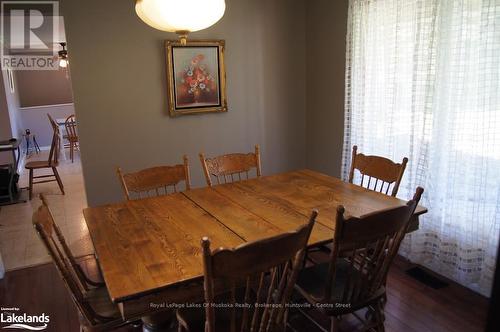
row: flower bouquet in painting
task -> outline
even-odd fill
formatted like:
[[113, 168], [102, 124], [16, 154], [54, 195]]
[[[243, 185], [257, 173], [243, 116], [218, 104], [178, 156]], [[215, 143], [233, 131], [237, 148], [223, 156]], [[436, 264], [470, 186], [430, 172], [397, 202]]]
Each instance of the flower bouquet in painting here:
[[179, 75], [176, 82], [177, 90], [177, 105], [181, 107], [186, 105], [191, 106], [195, 105], [197, 106], [218, 104], [218, 98], [217, 83], [213, 74], [204, 61], [205, 57], [203, 54], [199, 54], [194, 56], [189, 63]]

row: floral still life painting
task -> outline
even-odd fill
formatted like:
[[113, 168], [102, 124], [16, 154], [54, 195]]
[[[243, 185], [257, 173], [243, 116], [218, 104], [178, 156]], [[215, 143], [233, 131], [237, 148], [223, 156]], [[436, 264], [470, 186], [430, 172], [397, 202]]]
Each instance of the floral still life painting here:
[[175, 116], [186, 114], [209, 112], [222, 112], [227, 111], [227, 105], [225, 91], [225, 76], [223, 56], [223, 49], [224, 45], [223, 41], [208, 42], [194, 41], [188, 42], [187, 45], [181, 45], [175, 41], [167, 41], [167, 82], [169, 97], [169, 109], [170, 115]]

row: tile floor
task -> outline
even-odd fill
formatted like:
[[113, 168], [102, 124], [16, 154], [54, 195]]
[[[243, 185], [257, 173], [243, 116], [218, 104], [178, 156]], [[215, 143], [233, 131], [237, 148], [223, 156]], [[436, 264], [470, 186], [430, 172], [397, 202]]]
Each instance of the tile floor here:
[[[83, 216], [82, 210], [87, 206], [80, 161], [78, 152], [75, 152], [75, 159], [73, 164], [70, 160], [61, 160], [58, 170], [61, 176], [65, 189], [66, 194], [62, 195], [56, 182], [52, 182], [35, 185], [33, 199], [25, 203], [0, 207], [0, 252], [7, 271], [49, 262], [50, 258], [33, 228], [31, 222], [32, 213], [41, 203], [38, 197], [38, 193], [44, 193], [49, 201], [49, 206], [56, 222], [59, 226], [74, 255], [79, 256], [93, 253], [93, 248]], [[49, 151], [43, 151], [37, 155], [33, 154], [27, 161], [46, 159]], [[26, 171], [20, 176], [19, 187], [28, 187], [28, 172]], [[40, 170], [40, 174], [50, 172]]]

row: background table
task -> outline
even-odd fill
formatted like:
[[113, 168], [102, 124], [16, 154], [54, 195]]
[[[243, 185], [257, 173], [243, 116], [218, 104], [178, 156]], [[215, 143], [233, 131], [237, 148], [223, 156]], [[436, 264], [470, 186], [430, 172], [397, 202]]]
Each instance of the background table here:
[[[158, 309], [150, 307], [150, 303], [180, 302], [202, 300], [203, 292], [201, 287], [203, 271], [200, 241], [203, 236], [208, 236], [212, 242], [212, 248], [229, 247], [293, 230], [306, 223], [313, 207], [319, 209], [319, 215], [309, 241], [310, 245], [319, 244], [332, 238], [335, 212], [338, 205], [343, 204], [350, 215], [359, 216], [379, 210], [404, 205], [406, 201], [372, 191], [311, 170], [301, 170], [239, 182], [192, 190], [181, 193], [85, 209], [84, 214], [104, 278], [112, 300], [118, 304], [122, 315], [126, 318], [142, 313], [146, 314]], [[425, 213], [427, 209], [418, 206], [411, 230], [418, 229], [418, 215]]]

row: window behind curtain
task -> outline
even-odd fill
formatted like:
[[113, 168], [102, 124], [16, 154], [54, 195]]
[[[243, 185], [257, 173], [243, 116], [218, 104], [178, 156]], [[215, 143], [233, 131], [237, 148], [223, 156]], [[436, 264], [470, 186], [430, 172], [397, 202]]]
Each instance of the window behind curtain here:
[[397, 161], [406, 156], [409, 162], [398, 197], [409, 198], [419, 184], [425, 188], [423, 203], [430, 211], [420, 220], [420, 230], [408, 236], [401, 250], [403, 255], [484, 294], [489, 295], [499, 234], [500, 212], [500, 0], [350, 0], [347, 54], [345, 130], [343, 174], [347, 178], [352, 145], [358, 145], [360, 152], [385, 156]]

